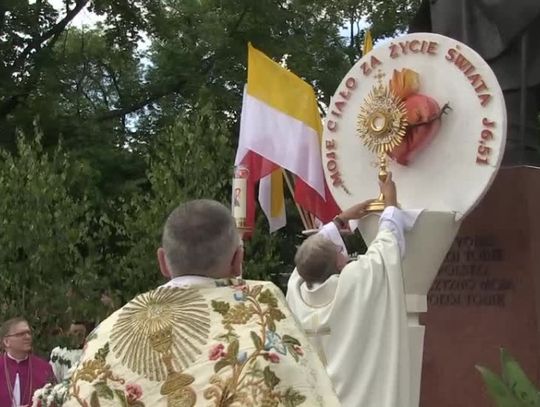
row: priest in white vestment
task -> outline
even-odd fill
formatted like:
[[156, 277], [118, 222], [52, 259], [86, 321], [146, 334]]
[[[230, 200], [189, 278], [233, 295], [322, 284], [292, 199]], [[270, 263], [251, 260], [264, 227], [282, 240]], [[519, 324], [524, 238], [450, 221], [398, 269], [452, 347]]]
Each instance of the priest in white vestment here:
[[407, 222], [402, 211], [397, 206], [395, 187], [390, 175], [381, 188], [385, 198], [386, 207], [381, 217], [378, 234], [364, 255], [347, 264], [344, 258], [345, 247], [338, 228], [344, 227], [349, 220], [358, 219], [365, 215], [368, 202], [357, 205], [341, 213], [335, 221], [325, 225], [319, 233], [307, 239], [299, 248], [295, 259], [296, 267], [288, 283], [287, 301], [292, 311], [304, 328], [327, 370], [342, 405], [346, 407], [409, 407], [409, 352], [405, 300], [401, 264], [404, 253], [404, 227]]

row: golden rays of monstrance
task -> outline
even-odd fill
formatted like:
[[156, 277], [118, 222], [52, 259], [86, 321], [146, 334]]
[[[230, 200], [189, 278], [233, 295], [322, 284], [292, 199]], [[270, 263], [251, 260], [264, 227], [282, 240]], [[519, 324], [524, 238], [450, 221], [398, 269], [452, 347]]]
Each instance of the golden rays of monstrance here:
[[151, 380], [162, 381], [173, 367], [181, 370], [189, 366], [201, 352], [201, 348], [207, 343], [209, 335], [210, 325], [208, 306], [201, 295], [194, 290], [175, 288], [161, 288], [138, 296], [123, 308], [113, 328], [111, 336], [111, 344], [114, 355], [133, 371], [146, 377]]
[[401, 143], [405, 134], [407, 125], [406, 109], [404, 102], [379, 80], [379, 84], [375, 85], [370, 92], [361, 105], [357, 120], [357, 134], [362, 140], [365, 146], [373, 152], [379, 155], [386, 153], [392, 150]]

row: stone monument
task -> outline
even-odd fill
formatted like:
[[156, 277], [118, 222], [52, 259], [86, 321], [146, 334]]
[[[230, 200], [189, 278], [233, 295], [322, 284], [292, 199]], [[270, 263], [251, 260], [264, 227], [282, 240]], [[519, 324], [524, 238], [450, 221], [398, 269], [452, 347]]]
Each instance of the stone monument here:
[[[440, 35], [423, 33], [406, 35], [368, 53], [345, 76], [331, 100], [323, 137], [323, 164], [326, 179], [335, 200], [342, 207], [349, 207], [358, 202], [378, 196], [378, 179], [390, 170], [397, 185], [399, 204], [417, 218], [413, 230], [405, 236], [407, 248], [403, 268], [409, 331], [408, 339], [411, 358], [412, 406], [419, 406], [424, 335], [425, 327], [419, 323], [419, 316], [427, 311], [427, 294], [463, 220], [478, 203], [493, 182], [501, 162], [506, 140], [506, 113], [502, 91], [493, 72], [482, 58], [465, 44]], [[379, 218], [375, 214], [363, 219], [358, 226], [367, 244], [373, 239]]]

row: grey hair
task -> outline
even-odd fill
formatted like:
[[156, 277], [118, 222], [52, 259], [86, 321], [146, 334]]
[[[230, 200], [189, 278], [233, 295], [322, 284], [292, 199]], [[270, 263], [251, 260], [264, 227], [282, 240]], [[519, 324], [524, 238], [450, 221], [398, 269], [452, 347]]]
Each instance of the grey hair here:
[[298, 249], [295, 258], [295, 262], [297, 270], [300, 275], [306, 282], [309, 286], [313, 283], [323, 283], [329, 277], [334, 274], [338, 273], [337, 260], [338, 253], [334, 243], [318, 233], [306, 239]]
[[170, 214], [165, 223], [162, 238], [162, 246], [164, 250], [167, 263], [173, 276], [192, 274], [215, 277], [227, 263], [241, 242], [234, 220], [229, 210], [223, 205], [215, 201], [204, 199], [190, 201], [179, 206]]

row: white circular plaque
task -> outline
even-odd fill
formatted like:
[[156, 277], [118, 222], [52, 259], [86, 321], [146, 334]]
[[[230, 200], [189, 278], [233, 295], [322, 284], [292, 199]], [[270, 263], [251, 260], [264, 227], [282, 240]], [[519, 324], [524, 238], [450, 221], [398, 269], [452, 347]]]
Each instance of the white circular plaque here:
[[[408, 109], [410, 119], [403, 142], [411, 142], [413, 127], [431, 126], [431, 133], [410, 156], [406, 166], [388, 157], [388, 166], [397, 185], [398, 199], [403, 208], [456, 212], [457, 220], [469, 213], [490, 186], [500, 165], [506, 141], [506, 111], [502, 91], [494, 74], [486, 62], [472, 49], [460, 42], [437, 34], [416, 33], [403, 36], [373, 50], [356, 63], [344, 78], [331, 100], [324, 128], [322, 150], [325, 175], [330, 191], [342, 209], [371, 198], [375, 198], [379, 195], [377, 155], [366, 147], [359, 133], [359, 119], [362, 107], [370, 102], [370, 93], [380, 85], [388, 86], [395, 72], [401, 72], [405, 69], [414, 71], [418, 80], [417, 91], [413, 94]], [[445, 105], [449, 106], [438, 120], [424, 112], [427, 106], [435, 101], [441, 111]], [[373, 131], [385, 124], [377, 115], [370, 116]], [[431, 120], [438, 121], [438, 125], [422, 124]]]

